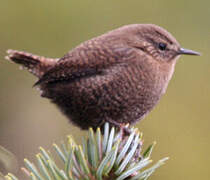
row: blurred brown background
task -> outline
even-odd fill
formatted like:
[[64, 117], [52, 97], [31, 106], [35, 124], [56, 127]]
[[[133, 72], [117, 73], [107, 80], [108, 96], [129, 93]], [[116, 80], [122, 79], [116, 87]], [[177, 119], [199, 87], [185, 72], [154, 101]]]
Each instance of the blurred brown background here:
[[[162, 26], [174, 35], [183, 47], [202, 52], [202, 57], [184, 56], [180, 58], [173, 78], [164, 97], [150, 115], [137, 125], [144, 133], [144, 141], [146, 146], [154, 141], [158, 141], [153, 154], [154, 161], [169, 155], [170, 160], [152, 176], [150, 180], [167, 179], [173, 180], [198, 179], [209, 179], [210, 173], [210, 93], [210, 0], [199, 1], [193, 0], [178, 0], [174, 1], [162, 0], [149, 1], [133, 0], [44, 0], [36, 0], [32, 1], [26, 0], [0, 0], [0, 124], [0, 144], [15, 154], [18, 159], [19, 166], [22, 166], [24, 156], [33, 161], [40, 145], [49, 150], [53, 142], [59, 143], [68, 134], [72, 134], [79, 143], [86, 133], [68, 123], [66, 118], [46, 99], [40, 98], [39, 92], [32, 88], [35, 78], [26, 71], [20, 71], [18, 66], [4, 60], [5, 53], [8, 48], [28, 51], [40, 55], [52, 57], [61, 57], [70, 49], [82, 42], [107, 31], [126, 24], [137, 23], [153, 23]], [[0, 171], [6, 173], [7, 171], [1, 167]], [[22, 173], [18, 171], [16, 175], [21, 177]]]

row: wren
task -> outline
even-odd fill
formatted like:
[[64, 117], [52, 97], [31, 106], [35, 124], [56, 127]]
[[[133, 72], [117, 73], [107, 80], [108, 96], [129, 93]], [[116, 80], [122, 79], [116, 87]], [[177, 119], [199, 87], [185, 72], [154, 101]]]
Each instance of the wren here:
[[182, 54], [193, 55], [199, 55], [199, 53], [188, 49], [181, 48], [178, 42], [169, 32], [158, 26], [151, 24], [133, 24], [124, 26], [82, 43], [78, 46], [70, 51], [63, 57], [59, 59], [47, 58], [34, 55], [29, 53], [13, 50], [8, 50], [8, 59], [26, 68], [39, 79], [34, 85], [39, 87], [41, 91], [41, 96], [49, 99], [58, 106], [63, 113], [68, 117], [71, 122], [83, 129], [87, 129], [90, 127], [96, 128], [102, 126], [106, 121], [115, 126], [120, 127], [128, 123], [133, 124], [142, 119], [149, 113], [158, 102], [163, 94], [165, 93], [169, 82], [172, 76], [177, 60]]

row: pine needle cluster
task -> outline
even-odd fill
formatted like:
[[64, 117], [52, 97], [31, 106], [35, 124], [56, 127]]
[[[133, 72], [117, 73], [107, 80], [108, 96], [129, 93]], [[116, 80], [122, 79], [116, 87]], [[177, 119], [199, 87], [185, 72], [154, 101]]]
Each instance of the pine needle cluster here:
[[[126, 135], [121, 131], [116, 131], [115, 127], [110, 127], [108, 123], [106, 123], [103, 130], [103, 136], [99, 127], [95, 133], [90, 127], [88, 133], [88, 137], [84, 139], [82, 145], [77, 145], [72, 137], [68, 136], [67, 142], [61, 144], [59, 148], [58, 144], [53, 144], [56, 153], [63, 163], [63, 167], [58, 167], [53, 155], [40, 146], [40, 152], [36, 155], [37, 165], [31, 162], [27, 159], [24, 160], [26, 166], [23, 170], [28, 177], [28, 179], [35, 180], [147, 180], [155, 170], [165, 162], [168, 158], [162, 159], [152, 165], [151, 155], [154, 145], [154, 143], [147, 148], [143, 153], [142, 148], [143, 143], [142, 139], [142, 135], [136, 128], [130, 128], [130, 134]], [[6, 180], [17, 180], [19, 179], [10, 173], [5, 176]]]

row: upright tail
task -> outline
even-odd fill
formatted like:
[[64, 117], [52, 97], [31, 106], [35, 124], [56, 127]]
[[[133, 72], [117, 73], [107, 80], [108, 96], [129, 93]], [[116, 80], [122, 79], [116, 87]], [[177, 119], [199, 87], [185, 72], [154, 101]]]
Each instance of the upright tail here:
[[39, 78], [53, 66], [55, 65], [58, 60], [58, 59], [47, 58], [40, 56], [34, 55], [26, 52], [13, 50], [8, 50], [7, 53], [6, 59], [7, 59], [18, 64], [19, 64], [25, 68], [30, 72]]

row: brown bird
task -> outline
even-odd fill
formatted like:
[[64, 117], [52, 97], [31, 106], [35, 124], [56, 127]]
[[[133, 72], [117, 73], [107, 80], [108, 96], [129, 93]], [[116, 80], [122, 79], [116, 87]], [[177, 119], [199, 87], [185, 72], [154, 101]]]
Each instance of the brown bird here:
[[59, 59], [54, 59], [37, 56], [29, 53], [13, 50], [8, 50], [8, 59], [27, 68], [32, 73], [39, 78], [35, 85], [40, 87], [42, 97], [48, 98], [59, 107], [62, 112], [75, 124], [84, 130], [92, 126], [95, 129], [107, 122], [120, 127], [128, 123], [133, 124], [140, 120], [147, 115], [158, 102], [160, 98], [165, 92], [169, 82], [172, 76], [177, 59], [181, 54], [196, 55], [200, 54], [194, 51], [181, 48], [179, 44], [171, 34], [162, 28], [151, 24], [135, 24], [124, 26], [82, 43], [78, 46]]

